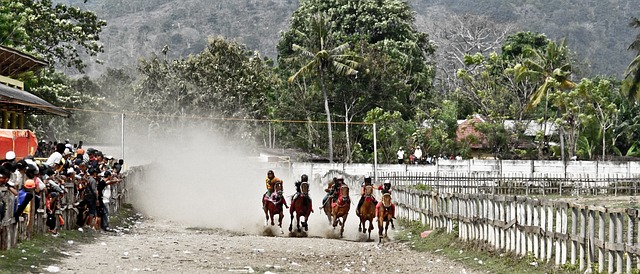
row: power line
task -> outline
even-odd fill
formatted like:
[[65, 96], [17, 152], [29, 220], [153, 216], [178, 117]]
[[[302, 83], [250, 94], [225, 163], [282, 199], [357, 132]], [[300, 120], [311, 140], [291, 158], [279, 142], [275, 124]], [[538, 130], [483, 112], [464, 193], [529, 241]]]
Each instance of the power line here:
[[[213, 117], [190, 115], [191, 116], [182, 115], [160, 114], [122, 111], [121, 112], [86, 109], [67, 107], [61, 107], [62, 109], [72, 111], [79, 111], [97, 113], [102, 113], [118, 115], [124, 114], [127, 116], [147, 117], [170, 118], [183, 118], [201, 120], [235, 121], [254, 122], [286, 123], [303, 123], [326, 124], [329, 122], [323, 121], [297, 120], [263, 119], [244, 118], [224, 117]], [[348, 122], [348, 124], [359, 125], [372, 125], [375, 123], [363, 122]], [[43, 105], [27, 103], [22, 103], [20, 105], [30, 106], [34, 107]], [[332, 121], [331, 124], [347, 124], [347, 122], [341, 121]], [[15, 102], [9, 101], [0, 101], [0, 103], [10, 103], [15, 104]]]

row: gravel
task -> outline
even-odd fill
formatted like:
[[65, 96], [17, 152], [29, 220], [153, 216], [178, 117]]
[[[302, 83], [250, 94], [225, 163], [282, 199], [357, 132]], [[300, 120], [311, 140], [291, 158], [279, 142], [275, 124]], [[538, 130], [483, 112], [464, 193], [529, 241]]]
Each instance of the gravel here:
[[344, 239], [337, 239], [336, 232], [330, 227], [310, 227], [321, 233], [307, 235], [303, 232], [292, 234], [286, 232], [282, 235], [277, 227], [261, 227], [262, 233], [255, 234], [218, 229], [191, 228], [175, 222], [145, 218], [126, 234], [123, 230], [101, 234], [93, 244], [77, 245], [77, 251], [64, 259], [59, 267], [62, 273], [135, 273], [146, 272], [169, 273], [347, 273], [351, 272], [370, 273], [482, 273], [468, 270], [461, 264], [431, 253], [413, 251], [405, 244], [392, 239], [394, 231], [389, 232], [390, 239], [385, 239], [381, 245], [377, 240], [377, 228], [373, 231], [372, 240], [357, 232], [346, 234]]

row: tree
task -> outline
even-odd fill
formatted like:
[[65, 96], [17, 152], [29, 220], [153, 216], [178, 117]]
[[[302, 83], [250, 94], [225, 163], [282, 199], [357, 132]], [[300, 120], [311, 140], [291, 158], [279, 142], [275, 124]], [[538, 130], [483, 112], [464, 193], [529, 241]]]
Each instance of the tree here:
[[[430, 58], [435, 50], [435, 46], [428, 38], [428, 34], [417, 31], [413, 24], [414, 14], [407, 2], [398, 0], [357, 0], [335, 1], [303, 0], [292, 16], [289, 29], [281, 34], [281, 38], [278, 44], [278, 71], [288, 77], [298, 71], [304, 64], [297, 63], [299, 54], [293, 50], [292, 44], [303, 45], [308, 38], [300, 33], [309, 34], [308, 19], [322, 13], [330, 23], [328, 27], [328, 40], [337, 45], [348, 43], [352, 46], [348, 50], [359, 57], [358, 77], [340, 77], [331, 75], [327, 80], [327, 89], [332, 120], [344, 118], [347, 150], [344, 155], [346, 160], [350, 159], [352, 141], [357, 142], [366, 131], [351, 126], [351, 121], [363, 119], [366, 112], [376, 106], [386, 109], [400, 111], [404, 119], [410, 119], [418, 111], [426, 108], [432, 87], [432, 83], [435, 70]], [[313, 90], [305, 85], [315, 79], [304, 78], [288, 88], [304, 90], [305, 99], [313, 97]], [[342, 147], [342, 138], [333, 145], [338, 149]], [[372, 147], [365, 144], [364, 149], [371, 153]], [[310, 109], [314, 106], [298, 105], [304, 108]], [[332, 130], [342, 130], [341, 126]]]
[[[626, 69], [624, 77], [625, 79], [623, 87], [627, 95], [630, 100], [637, 100], [639, 92], [640, 86], [640, 34], [639, 32], [634, 41], [629, 45], [628, 50], [636, 51], [636, 56], [635, 57]], [[633, 17], [629, 25], [634, 28], [640, 29], [640, 19]]]
[[305, 45], [292, 44], [293, 51], [298, 53], [300, 58], [307, 62], [301, 68], [288, 78], [288, 82], [293, 82], [302, 74], [309, 73], [317, 75], [317, 80], [322, 92], [327, 123], [328, 139], [329, 161], [333, 163], [333, 143], [332, 132], [331, 111], [329, 107], [329, 98], [325, 81], [329, 74], [334, 74], [340, 76], [348, 76], [355, 75], [359, 72], [355, 69], [359, 63], [355, 60], [355, 56], [345, 53], [349, 46], [349, 42], [333, 47], [328, 33], [329, 29], [329, 22], [323, 14], [317, 14], [308, 21], [310, 29], [308, 34], [304, 33], [300, 33], [300, 35], [307, 38]]
[[[538, 83], [537, 87], [531, 96], [527, 108], [531, 109], [537, 106], [543, 99], [545, 100], [544, 113], [544, 132], [546, 133], [547, 129], [548, 113], [548, 93], [558, 90], [566, 90], [575, 87], [575, 84], [570, 80], [571, 70], [570, 58], [568, 49], [565, 44], [564, 38], [558, 45], [550, 40], [544, 49], [527, 48], [524, 50], [526, 58], [523, 64], [515, 65], [514, 70], [516, 78], [522, 81], [530, 79]], [[562, 160], [565, 160], [564, 155], [564, 139], [562, 126], [560, 129], [560, 136]], [[541, 145], [546, 146], [547, 141], [545, 137]], [[539, 147], [539, 153], [542, 157], [542, 147]]]
[[52, 0], [0, 0], [0, 44], [12, 47], [42, 56], [52, 67], [57, 66], [74, 68], [82, 72], [86, 65], [78, 49], [83, 49], [85, 55], [94, 56], [103, 51], [103, 47], [99, 42], [99, 35], [106, 22], [99, 19], [94, 12], [82, 10], [76, 7], [59, 4], [53, 5]]
[[[227, 117], [232, 117], [236, 119], [264, 119], [270, 110], [267, 104], [268, 97], [272, 96], [281, 84], [274, 75], [271, 67], [255, 53], [245, 49], [242, 45], [219, 38], [210, 38], [206, 49], [196, 55], [180, 60], [165, 60], [156, 56], [140, 61], [139, 70], [141, 74], [139, 83], [134, 91], [134, 102], [140, 112], [165, 115], [188, 116], [192, 115], [202, 118]], [[216, 125], [222, 134], [230, 134], [238, 128], [234, 126], [226, 126], [222, 123]], [[251, 137], [256, 133], [255, 129], [247, 128], [241, 134]], [[184, 121], [175, 122], [172, 118], [156, 118], [165, 122], [173, 121], [180, 127]], [[149, 123], [158, 122], [154, 120]]]

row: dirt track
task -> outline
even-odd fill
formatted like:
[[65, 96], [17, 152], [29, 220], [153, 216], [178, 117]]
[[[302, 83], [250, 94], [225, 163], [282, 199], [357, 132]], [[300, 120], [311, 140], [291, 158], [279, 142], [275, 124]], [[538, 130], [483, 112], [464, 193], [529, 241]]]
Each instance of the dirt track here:
[[[329, 239], [315, 236], [295, 238], [287, 233], [281, 235], [278, 229], [265, 228], [264, 234], [276, 233], [276, 236], [266, 236], [248, 235], [221, 230], [199, 229], [192, 229], [167, 221], [144, 219], [129, 234], [115, 233], [101, 235], [95, 243], [79, 246], [77, 252], [71, 255], [61, 262], [60, 273], [133, 273], [146, 272], [169, 273], [343, 273], [348, 272], [385, 273], [477, 273], [466, 270], [464, 266], [432, 254], [412, 251], [405, 244], [390, 240], [380, 245], [375, 241], [339, 239]], [[326, 235], [335, 235], [331, 229], [327, 228]]]

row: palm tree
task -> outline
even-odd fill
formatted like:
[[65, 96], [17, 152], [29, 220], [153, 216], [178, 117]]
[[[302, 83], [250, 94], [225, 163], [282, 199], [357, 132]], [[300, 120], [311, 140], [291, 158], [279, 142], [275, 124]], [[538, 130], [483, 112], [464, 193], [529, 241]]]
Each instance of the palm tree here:
[[[629, 45], [628, 50], [632, 50], [636, 52], [636, 55], [625, 71], [625, 82], [624, 89], [626, 89], [627, 96], [631, 100], [636, 100], [638, 96], [640, 88], [640, 32], [636, 37], [634, 41]], [[633, 17], [629, 25], [629, 26], [640, 29], [640, 19]]]
[[[532, 93], [526, 109], [531, 109], [535, 107], [544, 99], [546, 99], [550, 91], [570, 89], [576, 87], [575, 83], [570, 80], [571, 68], [569, 61], [568, 50], [565, 44], [565, 40], [562, 39], [559, 45], [550, 40], [543, 52], [530, 48], [524, 50], [530, 57], [524, 60], [524, 65], [516, 66], [516, 79], [528, 78], [540, 81], [539, 87]], [[546, 141], [548, 100], [545, 100], [544, 135]], [[563, 161], [564, 159], [564, 139], [562, 127], [559, 127], [560, 131], [561, 151]]]
[[333, 162], [333, 149], [332, 128], [331, 115], [329, 105], [329, 98], [325, 81], [328, 75], [332, 74], [340, 76], [347, 76], [354, 75], [359, 72], [355, 69], [358, 64], [353, 55], [343, 53], [351, 46], [347, 43], [342, 44], [334, 48], [330, 49], [331, 44], [329, 38], [329, 23], [327, 18], [323, 14], [318, 14], [308, 19], [309, 32], [308, 34], [297, 32], [305, 41], [306, 45], [293, 44], [292, 49], [306, 63], [291, 76], [288, 79], [289, 83], [295, 81], [301, 74], [308, 73], [312, 74], [318, 77], [317, 79], [322, 91], [327, 122], [329, 158], [330, 162]]

